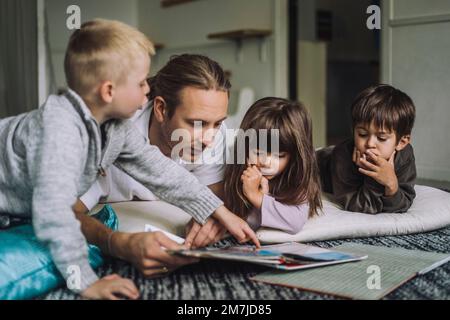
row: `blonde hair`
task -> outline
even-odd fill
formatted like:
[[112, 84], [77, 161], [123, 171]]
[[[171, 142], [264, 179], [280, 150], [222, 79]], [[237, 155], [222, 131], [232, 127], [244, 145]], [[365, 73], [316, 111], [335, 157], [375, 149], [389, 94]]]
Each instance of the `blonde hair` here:
[[83, 96], [89, 93], [98, 84], [105, 80], [115, 81], [119, 83], [127, 79], [127, 72], [134, 67], [133, 60], [142, 59], [142, 55], [152, 56], [155, 52], [152, 42], [142, 33], [136, 29], [121, 22], [101, 19], [96, 19], [85, 23], [71, 35], [66, 52], [64, 65], [67, 84], [74, 91]]

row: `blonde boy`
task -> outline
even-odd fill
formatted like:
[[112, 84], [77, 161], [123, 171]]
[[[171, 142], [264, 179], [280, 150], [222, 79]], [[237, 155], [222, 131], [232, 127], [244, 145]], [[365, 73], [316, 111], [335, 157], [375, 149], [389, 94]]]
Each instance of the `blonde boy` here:
[[[72, 209], [78, 197], [85, 193], [100, 174], [104, 174], [106, 168], [114, 164], [148, 188], [160, 198], [177, 205], [193, 216], [196, 221], [203, 224], [211, 214], [241, 241], [251, 239], [259, 246], [258, 240], [247, 224], [225, 208], [222, 202], [206, 187], [202, 185], [189, 173], [161, 154], [158, 148], [150, 146], [128, 120], [146, 102], [149, 89], [146, 81], [150, 67], [150, 57], [154, 52], [153, 45], [142, 33], [120, 22], [97, 19], [85, 24], [71, 36], [65, 57], [65, 69], [67, 82], [70, 89], [63, 95], [50, 97], [42, 107], [29, 113], [0, 121], [0, 152], [2, 156], [0, 166], [0, 211], [19, 217], [31, 215], [36, 236], [48, 246], [58, 269], [65, 278], [70, 266], [78, 266], [81, 271], [81, 287], [73, 289], [88, 298], [116, 298], [115, 293], [132, 298], [138, 298], [138, 292], [133, 283], [117, 276], [109, 276], [100, 280], [89, 265], [87, 257], [87, 244]], [[165, 248], [176, 246], [169, 241], [163, 240]]]

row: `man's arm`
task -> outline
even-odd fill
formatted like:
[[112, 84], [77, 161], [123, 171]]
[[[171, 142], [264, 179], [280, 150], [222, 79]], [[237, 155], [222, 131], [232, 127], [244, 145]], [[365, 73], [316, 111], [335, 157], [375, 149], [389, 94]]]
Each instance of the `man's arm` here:
[[[129, 251], [130, 234], [117, 231], [111, 239], [111, 252], [109, 252], [108, 243], [109, 234], [113, 231], [107, 227], [96, 219], [89, 216], [88, 214], [89, 210], [83, 202], [79, 198], [73, 207], [76, 217], [81, 222], [81, 229], [88, 242], [89, 243], [97, 246], [104, 253], [114, 257], [129, 261], [136, 261], [139, 259], [130, 255], [126, 256]], [[197, 247], [201, 247], [219, 241], [224, 235], [226, 231], [222, 225], [216, 220], [213, 218], [209, 218], [207, 223], [203, 229], [200, 225], [196, 226], [202, 229], [200, 235], [193, 244]], [[222, 199], [224, 196], [224, 182], [219, 182], [208, 186], [212, 192]], [[194, 219], [188, 225], [188, 231], [192, 230], [193, 224], [197, 224]]]
[[108, 254], [112, 254], [108, 250], [108, 245], [107, 243], [109, 235], [113, 231], [109, 228], [96, 219], [88, 215], [88, 208], [78, 199], [76, 203], [73, 207], [73, 210], [77, 218], [81, 224], [81, 230], [83, 234], [86, 238], [88, 243], [92, 244], [100, 248], [101, 252]]
[[171, 270], [190, 263], [197, 262], [195, 259], [171, 256], [164, 251], [162, 247], [169, 249], [180, 249], [181, 247], [161, 233], [157, 232], [151, 233], [136, 233], [114, 232], [97, 220], [87, 215], [88, 209], [79, 199], [73, 208], [74, 212], [81, 225], [81, 229], [88, 242], [99, 247], [102, 252], [111, 256], [130, 262], [147, 277], [153, 276], [161, 272], [161, 268], [165, 267]]

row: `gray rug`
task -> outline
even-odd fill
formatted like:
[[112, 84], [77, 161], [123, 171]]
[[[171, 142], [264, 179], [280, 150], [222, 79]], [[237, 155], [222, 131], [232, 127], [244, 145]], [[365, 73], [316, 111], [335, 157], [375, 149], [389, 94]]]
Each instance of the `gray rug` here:
[[[269, 270], [265, 267], [250, 264], [210, 260], [204, 260], [197, 264], [184, 267], [165, 277], [154, 279], [146, 279], [135, 269], [126, 262], [115, 260], [111, 260], [98, 270], [99, 276], [116, 273], [124, 277], [131, 278], [139, 288], [142, 299], [151, 300], [233, 300], [237, 299], [248, 300], [295, 300], [306, 299], [317, 300], [336, 299], [332, 296], [323, 295], [285, 287], [269, 285], [251, 281], [249, 277]], [[365, 238], [317, 242], [311, 244], [323, 247], [332, 247], [348, 242], [390, 247], [399, 247], [411, 249], [444, 253], [450, 253], [450, 227], [431, 232], [409, 235]], [[450, 299], [450, 262], [422, 276], [414, 278], [384, 298], [397, 300], [412, 299]], [[41, 298], [44, 299], [81, 299], [66, 289], [58, 289]], [[218, 245], [231, 244], [233, 240], [224, 240]]]

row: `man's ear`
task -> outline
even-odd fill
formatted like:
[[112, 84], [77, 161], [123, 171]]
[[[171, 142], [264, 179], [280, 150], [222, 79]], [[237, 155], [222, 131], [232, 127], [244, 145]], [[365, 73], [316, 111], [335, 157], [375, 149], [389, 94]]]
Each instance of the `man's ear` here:
[[110, 81], [104, 81], [100, 86], [100, 97], [103, 103], [110, 104], [112, 101], [115, 94], [115, 88], [114, 84]]
[[403, 149], [410, 143], [411, 139], [411, 135], [403, 135], [400, 140], [395, 149], [397, 150], [395, 151], [401, 151]]
[[167, 106], [165, 100], [160, 96], [158, 96], [153, 99], [153, 112], [156, 120], [161, 123], [165, 121], [166, 120]]

